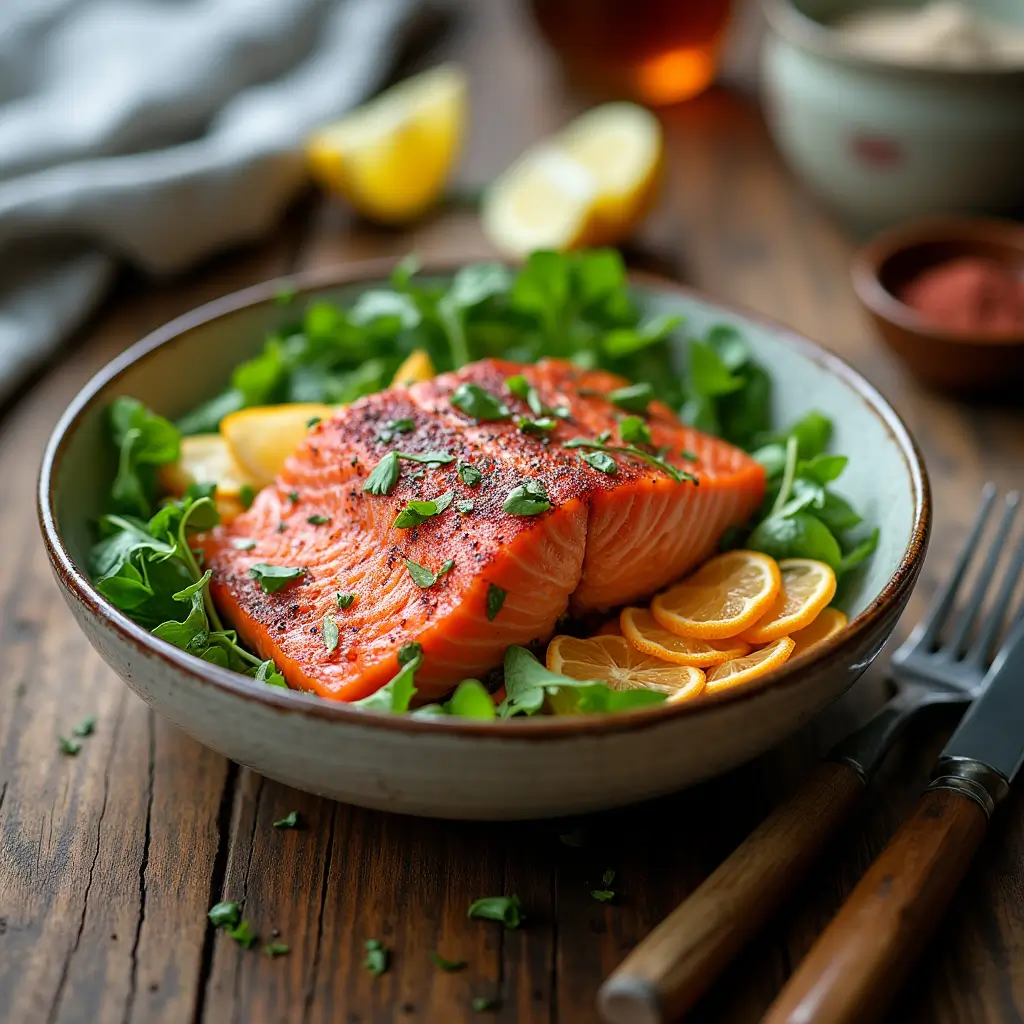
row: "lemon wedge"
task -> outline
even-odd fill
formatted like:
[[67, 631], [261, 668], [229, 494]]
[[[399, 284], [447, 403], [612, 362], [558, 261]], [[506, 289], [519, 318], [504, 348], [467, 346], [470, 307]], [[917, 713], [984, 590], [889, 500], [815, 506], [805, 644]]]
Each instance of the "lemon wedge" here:
[[395, 372], [392, 382], [392, 386], [404, 386], [432, 379], [437, 373], [428, 353], [421, 349], [416, 349], [403, 361]]
[[310, 173], [322, 186], [346, 197], [359, 213], [377, 222], [396, 224], [414, 220], [436, 202], [442, 192], [460, 150], [465, 120], [467, 85], [463, 71], [454, 65], [443, 65], [399, 83], [335, 123], [316, 131], [307, 142], [306, 153]]
[[252, 407], [230, 414], [221, 421], [220, 432], [231, 455], [257, 489], [273, 482], [287, 459], [295, 450], [317, 420], [329, 418], [336, 411], [331, 406], [314, 403], [294, 403], [274, 406]]
[[230, 519], [243, 510], [242, 489], [254, 487], [252, 481], [235, 459], [224, 437], [219, 434], [202, 434], [182, 437], [178, 462], [160, 467], [159, 481], [163, 491], [178, 497], [183, 496], [190, 485], [197, 484], [216, 484], [214, 500], [223, 519]]
[[630, 103], [612, 103], [595, 108], [574, 121], [558, 135], [535, 146], [495, 181], [485, 194], [482, 213], [484, 231], [497, 249], [518, 258], [537, 248], [563, 250], [620, 241], [634, 229], [656, 198], [664, 161], [661, 123], [645, 108]]

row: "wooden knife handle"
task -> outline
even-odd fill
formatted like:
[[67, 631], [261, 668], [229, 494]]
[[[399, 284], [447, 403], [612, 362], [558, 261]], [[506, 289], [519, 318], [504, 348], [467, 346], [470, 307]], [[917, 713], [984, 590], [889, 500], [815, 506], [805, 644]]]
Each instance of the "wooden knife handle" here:
[[943, 912], [984, 835], [988, 818], [980, 802], [960, 790], [938, 788], [927, 791], [799, 966], [766, 1015], [761, 1024], [866, 1024], [885, 1009]]
[[778, 807], [704, 882], [631, 953], [599, 989], [598, 1008], [604, 1020], [612, 1024], [653, 1024], [676, 1019], [705, 991], [753, 933], [770, 918], [859, 801], [866, 786], [854, 769], [837, 762], [822, 762], [792, 799]]

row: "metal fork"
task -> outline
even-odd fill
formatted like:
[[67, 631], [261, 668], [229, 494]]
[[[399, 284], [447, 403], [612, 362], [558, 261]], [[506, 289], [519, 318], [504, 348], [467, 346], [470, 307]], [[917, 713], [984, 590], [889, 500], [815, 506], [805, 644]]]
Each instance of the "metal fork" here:
[[982, 491], [981, 504], [954, 569], [923, 620], [893, 655], [890, 674], [896, 693], [870, 721], [837, 745], [790, 800], [779, 807], [667, 918], [624, 961], [601, 987], [597, 1007], [608, 1024], [654, 1024], [675, 1019], [694, 1003], [746, 942], [775, 912], [850, 814], [896, 740], [918, 713], [935, 704], [968, 703], [979, 694], [1004, 624], [1024, 620], [1024, 600], [1016, 611], [1011, 610], [1015, 587], [1024, 569], [1024, 538], [1015, 546], [990, 611], [983, 618], [980, 613], [1003, 558], [1020, 500], [1016, 491], [1008, 494], [976, 581], [958, 607], [958, 599], [996, 502], [996, 487], [989, 482]]

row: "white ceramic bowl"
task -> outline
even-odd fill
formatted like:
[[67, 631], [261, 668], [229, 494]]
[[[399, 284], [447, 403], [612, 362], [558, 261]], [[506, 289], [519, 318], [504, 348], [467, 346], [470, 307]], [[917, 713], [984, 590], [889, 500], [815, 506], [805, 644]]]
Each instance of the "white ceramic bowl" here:
[[[835, 33], [823, 27], [840, 16], [867, 6], [866, 0], [765, 0], [769, 29], [762, 51], [762, 82], [766, 111], [772, 137], [790, 166], [827, 202], [866, 227], [878, 228], [911, 216], [1018, 211], [1024, 199], [1024, 66], [970, 71], [940, 67], [908, 67], [865, 57], [845, 48]], [[1024, 31], [1024, 4], [1017, 0], [975, 0], [979, 11]]]
[[[714, 304], [665, 280], [635, 279], [638, 300], [652, 311], [683, 312], [694, 332], [720, 321], [738, 325], [777, 380], [777, 405], [786, 420], [818, 407], [836, 419], [835, 447], [852, 458], [843, 489], [883, 531], [880, 547], [845, 598], [852, 624], [841, 636], [749, 687], [696, 701], [613, 716], [597, 715], [481, 723], [456, 719], [420, 719], [367, 713], [311, 696], [267, 687], [189, 656], [155, 638], [108, 604], [94, 589], [85, 572], [85, 552], [114, 468], [104, 437], [103, 412], [115, 395], [133, 395], [168, 416], [179, 415], [223, 386], [233, 366], [254, 353], [283, 314], [272, 298], [285, 282], [271, 282], [219, 300], [174, 321], [134, 346], [97, 375], [72, 402], [49, 440], [39, 480], [39, 514], [46, 547], [64, 596], [91, 643], [131, 688], [159, 712], [209, 747], [276, 780], [351, 803], [394, 811], [451, 818], [506, 819], [551, 816], [611, 807], [669, 792], [733, 767], [781, 740], [842, 693], [874, 658], [888, 637], [917, 579], [930, 522], [927, 481], [919, 454], [900, 420], [873, 388], [837, 358], [785, 329]], [[375, 263], [289, 281], [302, 293], [344, 301], [391, 269]]]

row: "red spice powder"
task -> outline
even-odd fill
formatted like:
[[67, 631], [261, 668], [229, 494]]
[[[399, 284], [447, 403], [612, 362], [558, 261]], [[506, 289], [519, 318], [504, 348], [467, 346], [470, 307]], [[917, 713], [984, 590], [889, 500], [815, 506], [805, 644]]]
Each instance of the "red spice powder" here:
[[943, 263], [922, 272], [907, 285], [897, 297], [936, 327], [972, 333], [1024, 331], [1024, 273], [994, 260], [978, 257], [963, 257]]

